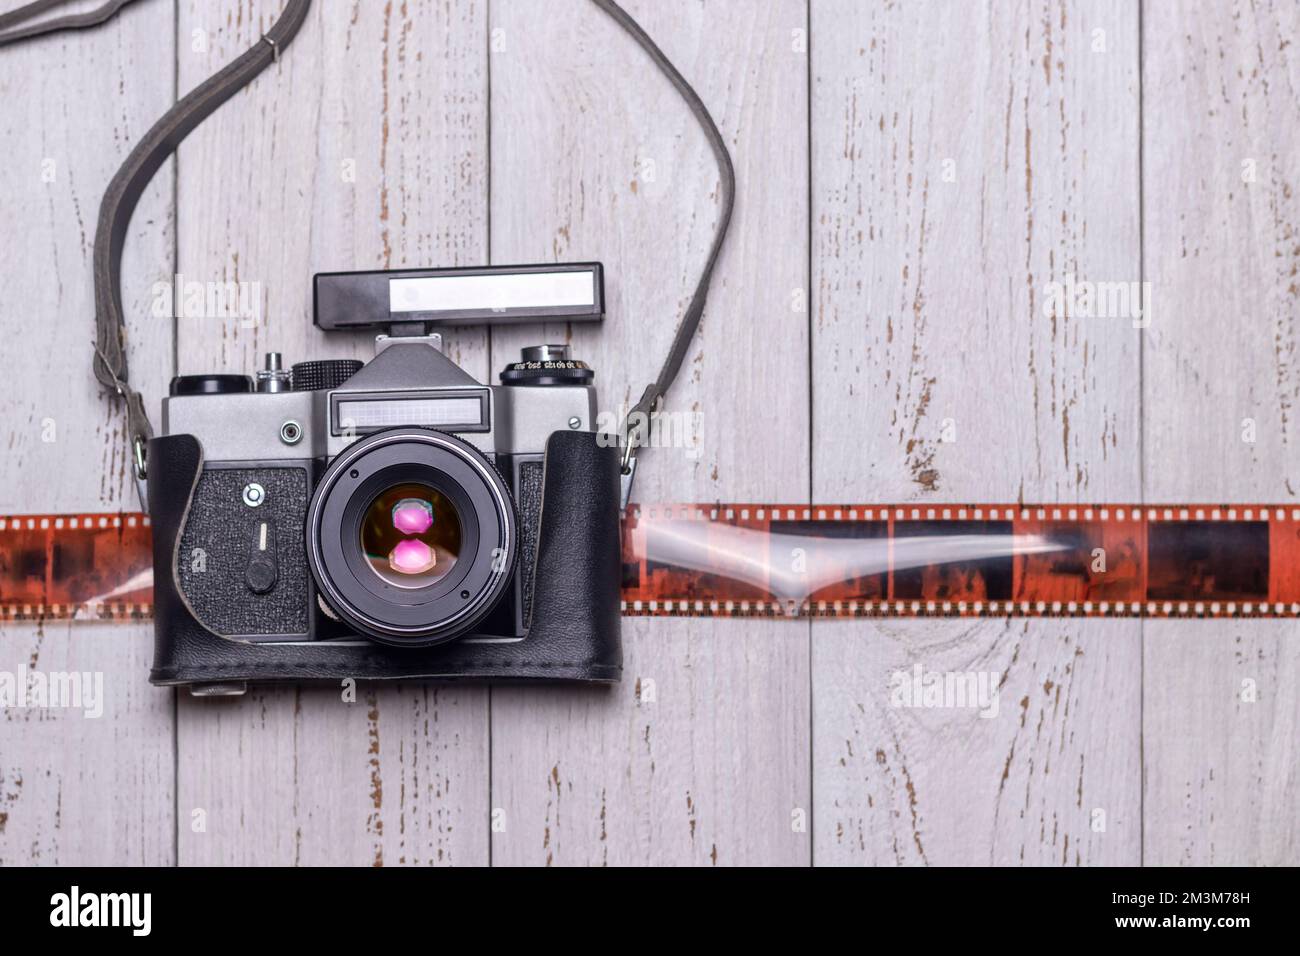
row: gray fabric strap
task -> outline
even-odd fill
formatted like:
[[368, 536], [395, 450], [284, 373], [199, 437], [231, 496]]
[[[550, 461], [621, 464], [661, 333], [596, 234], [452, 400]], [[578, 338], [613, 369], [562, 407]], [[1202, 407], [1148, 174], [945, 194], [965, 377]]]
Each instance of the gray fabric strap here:
[[592, 0], [596, 5], [610, 16], [640, 45], [685, 101], [706, 135], [718, 166], [721, 179], [721, 207], [713, 241], [694, 292], [675, 333], [669, 353], [657, 377], [645, 390], [637, 404], [629, 411], [622, 428], [624, 485], [622, 495], [626, 507], [638, 448], [649, 439], [650, 418], [679, 372], [702, 317], [714, 269], [729, 227], [734, 205], [735, 179], [733, 164], [722, 136], [707, 109], [696, 92], [637, 22], [612, 0]]
[[99, 25], [116, 15], [122, 7], [135, 0], [110, 0], [98, 8], [78, 14], [72, 14], [20, 26], [23, 22], [39, 16], [58, 6], [66, 4], [71, 0], [35, 0], [12, 11], [0, 15], [0, 47], [25, 40], [67, 30], [83, 29]]
[[140, 394], [128, 384], [125, 324], [121, 298], [120, 275], [121, 259], [128, 227], [138, 201], [155, 173], [186, 136], [203, 120], [276, 60], [297, 34], [310, 8], [310, 0], [287, 0], [283, 13], [258, 43], [175, 103], [146, 133], [111, 180], [101, 202], [93, 253], [93, 270], [97, 326], [94, 366], [96, 379], [126, 399], [128, 431], [139, 480], [144, 478], [144, 446], [153, 433]]
[[[261, 41], [173, 105], [133, 149], [108, 186], [100, 206], [93, 256], [93, 270], [97, 327], [94, 364], [96, 379], [126, 400], [128, 429], [138, 482], [145, 477], [145, 443], [153, 435], [141, 395], [128, 384], [125, 324], [121, 298], [120, 275], [121, 258], [129, 223], [142, 193], [161, 165], [197, 125], [277, 59], [297, 34], [310, 8], [310, 0], [287, 0], [282, 14]], [[679, 372], [702, 315], [711, 277], [733, 213], [735, 183], [733, 166], [724, 141], [701, 99], [643, 29], [614, 0], [592, 0], [640, 45], [683, 98], [707, 135], [721, 174], [722, 202], [716, 233], [694, 293], [676, 331], [668, 357], [623, 424], [625, 500], [638, 449], [648, 437], [649, 418]], [[56, 7], [66, 0], [37, 0], [0, 17], [0, 45], [61, 30], [91, 26], [109, 19], [131, 0], [112, 0], [89, 13], [52, 19], [22, 28], [15, 25]]]

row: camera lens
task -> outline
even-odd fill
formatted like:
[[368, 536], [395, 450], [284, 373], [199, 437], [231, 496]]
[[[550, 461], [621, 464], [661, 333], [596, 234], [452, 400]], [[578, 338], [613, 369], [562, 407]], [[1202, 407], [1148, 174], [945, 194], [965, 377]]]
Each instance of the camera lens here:
[[307, 516], [308, 562], [322, 596], [338, 615], [362, 634], [384, 643], [424, 646], [450, 640], [469, 632], [507, 592], [518, 548], [517, 518], [508, 488], [492, 464], [471, 445], [454, 436], [420, 427], [380, 431], [353, 444], [329, 465], [316, 488]]
[[455, 508], [447, 496], [429, 485], [403, 481], [388, 488], [375, 497], [363, 515], [360, 533], [360, 547], [375, 573], [383, 580], [401, 588], [421, 588], [442, 580], [456, 568], [462, 541], [462, 526]]

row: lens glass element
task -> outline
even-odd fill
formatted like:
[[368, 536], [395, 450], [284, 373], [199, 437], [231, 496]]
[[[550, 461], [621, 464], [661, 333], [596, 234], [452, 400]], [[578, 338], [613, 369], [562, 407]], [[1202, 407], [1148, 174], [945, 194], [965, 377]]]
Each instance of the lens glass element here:
[[375, 497], [366, 510], [360, 526], [360, 546], [370, 566], [381, 579], [395, 586], [411, 589], [426, 587], [445, 578], [455, 567], [460, 555], [462, 539], [462, 526], [455, 506], [438, 490], [422, 483], [404, 482], [390, 487]]

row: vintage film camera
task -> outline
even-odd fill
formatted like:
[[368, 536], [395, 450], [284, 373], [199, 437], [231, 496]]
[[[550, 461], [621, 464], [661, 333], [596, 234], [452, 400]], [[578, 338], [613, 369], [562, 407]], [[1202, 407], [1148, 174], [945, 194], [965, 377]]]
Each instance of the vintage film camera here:
[[621, 677], [619, 581], [619, 449], [595, 434], [596, 402], [592, 370], [555, 344], [532, 347], [501, 372], [498, 387], [480, 383], [443, 355], [438, 326], [547, 320], [598, 321], [603, 317], [603, 274], [599, 262], [567, 265], [318, 274], [314, 280], [315, 324], [325, 330], [381, 328], [373, 360], [304, 361], [286, 370], [275, 353], [255, 375], [189, 375], [176, 377], [164, 402], [162, 434], [148, 442], [148, 503], [153, 522], [156, 610], [154, 684], [187, 685], [198, 694], [240, 693], [249, 682], [339, 679], [547, 679], [611, 682]]

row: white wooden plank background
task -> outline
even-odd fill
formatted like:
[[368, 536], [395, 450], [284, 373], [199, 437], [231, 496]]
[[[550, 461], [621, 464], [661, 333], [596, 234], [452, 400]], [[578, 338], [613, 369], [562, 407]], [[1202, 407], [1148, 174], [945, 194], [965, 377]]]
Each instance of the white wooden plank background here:
[[[493, 833], [494, 863], [802, 863], [809, 857], [808, 833], [793, 826], [794, 814], [809, 811], [808, 627], [804, 623], [629, 621], [624, 630], [625, 678], [612, 692], [499, 687], [493, 691], [493, 806], [504, 810], [506, 830]], [[658, 369], [712, 237], [719, 181], [707, 144], [677, 95], [606, 17], [588, 3], [493, 0], [491, 21], [498, 47], [492, 56], [492, 251], [495, 262], [599, 258], [608, 266], [609, 315], [602, 328], [555, 329], [596, 369], [603, 407], [634, 403]], [[802, 2], [630, 3], [630, 10], [709, 103], [736, 159], [740, 203], [699, 337], [668, 400], [667, 411], [698, 416], [700, 450], [655, 448], [641, 459], [634, 496], [644, 501], [807, 500], [807, 314], [791, 307], [807, 286], [806, 56], [793, 43], [807, 23]], [[539, 334], [533, 330], [494, 333], [493, 362], [499, 366]]]
[[[1300, 6], [1283, 1], [1202, 5], [1147, 4], [1144, 23], [1144, 261], [1156, 308], [1147, 344], [1144, 398], [1146, 442], [1145, 488], [1151, 500], [1294, 502], [1300, 489], [1300, 374], [1296, 339], [1300, 297], [1300, 57], [1293, 43], [1300, 31]], [[1215, 623], [1202, 627], [1167, 621], [1146, 625], [1144, 713], [1146, 861], [1156, 864], [1292, 864], [1300, 857], [1300, 660], [1294, 623]]]
[[[955, 502], [1136, 500], [1139, 496], [1138, 336], [1129, 322], [1044, 314], [1044, 286], [1071, 273], [1099, 282], [1139, 279], [1136, 9], [1116, 3], [892, 5], [817, 2], [813, 7], [814, 499]], [[818, 862], [1137, 864], [1140, 850], [1140, 626], [1135, 622], [994, 622], [822, 623], [813, 626], [816, 855]], [[890, 679], [918, 667], [924, 672], [990, 672], [1001, 685], [997, 716], [981, 717], [975, 709], [915, 709], [892, 706]], [[1105, 52], [1090, 49], [1094, 30], [1105, 31]], [[1105, 814], [1105, 831], [1093, 830], [1096, 810]]]
[[[741, 199], [702, 330], [668, 410], [698, 417], [699, 454], [663, 447], [644, 456], [637, 495], [645, 500], [1290, 500], [1295, 496], [1297, 192], [1297, 9], [1290, 3], [864, 3], [841, 0], [638, 0], [627, 5], [703, 94], [734, 151]], [[0, 863], [696, 863], [1297, 863], [1299, 660], [1292, 625], [1122, 622], [755, 623], [629, 620], [626, 682], [612, 690], [411, 686], [366, 690], [350, 705], [333, 688], [262, 690], [236, 701], [196, 701], [148, 686], [149, 628], [50, 625], [0, 627], [0, 670], [102, 670], [108, 699], [105, 718], [9, 709], [0, 718]], [[364, 337], [326, 338], [310, 326], [309, 275], [322, 270], [600, 257], [608, 266], [609, 317], [603, 328], [547, 328], [595, 366], [607, 410], [640, 396], [687, 298], [717, 214], [717, 177], [703, 139], [668, 86], [606, 17], [581, 0], [408, 0], [403, 4], [320, 2], [285, 59], [198, 130], [146, 195], [128, 242], [128, 310], [148, 316], [153, 282], [169, 275], [259, 283], [259, 322], [185, 318], [170, 326], [133, 325], [133, 372], [155, 401], [174, 371], [250, 370], [268, 348], [295, 359], [370, 354]], [[137, 3], [102, 30], [0, 52], [0, 129], [9, 171], [0, 192], [4, 388], [1, 511], [133, 508], [120, 427], [89, 380], [90, 246], [100, 191], [126, 150], [169, 103], [256, 40], [278, 9], [276, 2]], [[925, 670], [1003, 674], [998, 716], [890, 707], [889, 679], [919, 664]], [[1045, 313], [1044, 288], [1068, 274], [1095, 281], [1152, 281], [1153, 327]], [[448, 337], [452, 357], [485, 379], [541, 331], [462, 331]], [[1241, 441], [1242, 418], [1257, 420], [1256, 442]]]
[[[90, 376], [94, 308], [90, 274], [95, 221], [104, 187], [133, 144], [173, 99], [172, 13], [165, 4], [129, 9], [101, 34], [75, 36], [0, 50], [0, 151], [6, 165], [0, 203], [3, 237], [0, 253], [0, 354], [6, 379], [0, 394], [0, 514], [45, 510], [101, 512], [139, 509], [126, 458], [123, 416], [111, 411]], [[0, 670], [17, 676], [74, 671], [102, 675], [105, 706], [97, 720], [70, 709], [0, 708], [0, 864], [166, 864], [174, 861], [174, 729], [172, 696], [149, 687], [145, 678], [152, 654], [151, 625], [0, 624]], [[171, 273], [173, 196], [169, 165], [146, 192], [130, 229], [125, 268], [124, 305], [130, 315], [149, 314], [153, 283]], [[127, 358], [149, 401], [156, 403], [165, 390], [173, 353], [169, 326], [136, 329]]]

